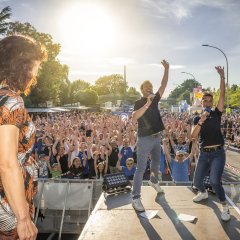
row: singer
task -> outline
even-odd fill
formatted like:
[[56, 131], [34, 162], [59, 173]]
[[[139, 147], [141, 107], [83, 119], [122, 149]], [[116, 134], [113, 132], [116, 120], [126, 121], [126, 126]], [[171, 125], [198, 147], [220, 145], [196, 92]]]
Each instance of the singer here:
[[192, 138], [197, 138], [199, 134], [200, 153], [194, 177], [194, 186], [198, 188], [199, 192], [193, 199], [194, 202], [198, 202], [208, 198], [208, 194], [205, 189], [203, 181], [205, 176], [210, 169], [210, 183], [217, 195], [217, 196], [222, 204], [222, 209], [221, 218], [224, 222], [230, 220], [230, 215], [229, 208], [226, 202], [225, 193], [223, 188], [221, 184], [221, 179], [223, 172], [225, 164], [226, 158], [224, 147], [224, 140], [221, 131], [221, 118], [224, 107], [225, 85], [224, 68], [217, 66], [216, 69], [220, 77], [220, 94], [217, 106], [214, 110], [212, 109], [213, 105], [213, 95], [210, 93], [204, 93], [201, 103], [202, 103], [203, 111], [200, 117], [196, 117], [194, 120], [194, 127], [192, 131]]
[[160, 159], [160, 145], [161, 143], [160, 132], [164, 130], [164, 126], [162, 121], [158, 107], [158, 103], [162, 96], [166, 87], [168, 81], [169, 67], [169, 63], [164, 60], [161, 62], [164, 68], [164, 74], [162, 80], [161, 85], [159, 89], [155, 95], [153, 93], [153, 87], [150, 81], [145, 81], [142, 83], [140, 88], [143, 96], [141, 99], [136, 101], [134, 106], [133, 119], [138, 121], [138, 129], [137, 152], [137, 167], [134, 176], [133, 187], [133, 191], [132, 193], [133, 197], [132, 204], [133, 208], [137, 211], [145, 211], [140, 198], [141, 196], [141, 187], [144, 173], [146, 168], [148, 155], [150, 153], [152, 158], [151, 167], [151, 174], [149, 183], [158, 193], [163, 192], [158, 183], [158, 178]]

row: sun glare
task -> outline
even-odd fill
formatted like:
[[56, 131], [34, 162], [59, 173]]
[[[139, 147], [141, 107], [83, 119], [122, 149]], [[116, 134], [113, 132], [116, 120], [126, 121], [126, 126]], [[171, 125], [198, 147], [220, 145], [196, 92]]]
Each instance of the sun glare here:
[[62, 45], [68, 49], [68, 51], [79, 51], [79, 54], [88, 56], [97, 55], [110, 51], [114, 41], [114, 29], [115, 31], [113, 20], [109, 13], [99, 6], [95, 5], [77, 5], [65, 10], [61, 17], [60, 25], [60, 29], [62, 37]]

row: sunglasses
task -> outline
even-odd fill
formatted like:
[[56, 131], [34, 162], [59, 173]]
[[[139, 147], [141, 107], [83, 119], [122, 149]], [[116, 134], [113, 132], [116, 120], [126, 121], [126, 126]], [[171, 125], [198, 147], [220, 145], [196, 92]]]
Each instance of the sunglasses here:
[[183, 154], [179, 154], [176, 156], [182, 157], [185, 155]]
[[125, 165], [129, 166], [132, 166], [134, 164], [132, 163], [129, 163]]

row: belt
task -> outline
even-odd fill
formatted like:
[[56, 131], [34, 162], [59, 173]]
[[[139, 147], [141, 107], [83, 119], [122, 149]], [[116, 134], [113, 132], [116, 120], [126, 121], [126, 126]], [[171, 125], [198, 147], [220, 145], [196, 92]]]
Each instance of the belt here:
[[220, 150], [224, 147], [220, 146], [215, 146], [217, 147], [206, 148], [202, 148], [201, 151], [206, 152], [213, 152], [219, 150]]
[[160, 136], [160, 132], [156, 133], [155, 133], [149, 136], [156, 137]]

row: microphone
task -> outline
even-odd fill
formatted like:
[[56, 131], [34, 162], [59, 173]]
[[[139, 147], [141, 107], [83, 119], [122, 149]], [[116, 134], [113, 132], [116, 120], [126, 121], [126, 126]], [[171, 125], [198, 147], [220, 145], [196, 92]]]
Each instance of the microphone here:
[[210, 113], [211, 112], [211, 108], [210, 107], [206, 107], [204, 110], [204, 112], [206, 112]]
[[148, 96], [148, 99], [150, 96], [151, 102], [155, 96], [155, 94], [154, 93], [150, 93]]

